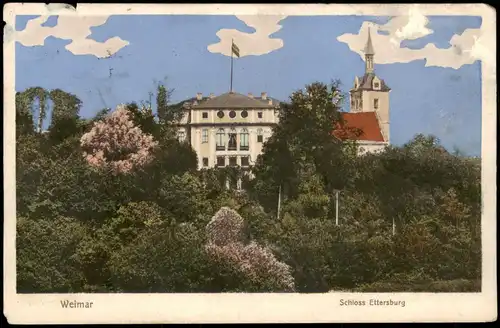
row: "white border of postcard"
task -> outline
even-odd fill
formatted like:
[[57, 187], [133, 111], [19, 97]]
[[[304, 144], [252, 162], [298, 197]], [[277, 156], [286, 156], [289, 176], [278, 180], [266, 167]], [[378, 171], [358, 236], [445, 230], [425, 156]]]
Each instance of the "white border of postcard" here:
[[[31, 294], [16, 294], [16, 254], [15, 245], [16, 227], [15, 196], [15, 113], [14, 107], [15, 83], [15, 42], [4, 42], [4, 220], [4, 313], [10, 323], [36, 324], [63, 323], [140, 323], [283, 322], [445, 322], [495, 321], [497, 317], [496, 270], [496, 101], [496, 62], [482, 62], [482, 188], [483, 203], [482, 230], [482, 293], [364, 293], [360, 294], [338, 293], [316, 294]], [[102, 11], [108, 15], [163, 14], [225, 15], [246, 14], [320, 15], [351, 15], [394, 16], [408, 13], [413, 5], [341, 4], [272, 4], [266, 5], [206, 4], [78, 4], [76, 15], [95, 15]], [[418, 10], [425, 15], [469, 15], [482, 16], [482, 28], [485, 32], [487, 51], [496, 54], [496, 14], [494, 8], [483, 4], [418, 5]], [[20, 4], [9, 3], [4, 6], [4, 21], [15, 27], [15, 15], [40, 15], [48, 12], [44, 4]], [[340, 306], [341, 299], [366, 300], [367, 304], [370, 299], [405, 301], [405, 307]], [[94, 303], [91, 309], [63, 309], [60, 302], [65, 300], [75, 300]]]

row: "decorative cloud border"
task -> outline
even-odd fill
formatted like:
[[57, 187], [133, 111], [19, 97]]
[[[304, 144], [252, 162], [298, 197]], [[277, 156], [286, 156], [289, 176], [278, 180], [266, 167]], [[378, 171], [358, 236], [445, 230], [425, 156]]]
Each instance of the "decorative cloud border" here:
[[269, 15], [237, 15], [236, 17], [250, 27], [254, 28], [255, 32], [251, 33], [247, 33], [234, 29], [222, 29], [218, 31], [216, 35], [218, 36], [220, 41], [207, 47], [209, 52], [222, 54], [226, 56], [231, 56], [231, 45], [233, 41], [240, 48], [240, 57], [249, 56], [258, 56], [270, 53], [283, 47], [284, 41], [278, 38], [271, 38], [270, 36], [280, 30], [282, 26], [278, 24], [287, 16], [277, 15], [279, 16]]
[[357, 34], [343, 34], [336, 39], [346, 44], [354, 52], [364, 58], [363, 48], [367, 39], [369, 29], [376, 54], [375, 63], [381, 64], [406, 63], [417, 60], [426, 60], [426, 67], [434, 66], [457, 69], [467, 64], [472, 64], [478, 60], [487, 61], [491, 64], [495, 63], [495, 58], [490, 51], [487, 51], [486, 40], [481, 29], [467, 29], [460, 35], [454, 35], [449, 42], [451, 46], [445, 49], [438, 48], [431, 42], [421, 49], [413, 49], [401, 47], [401, 43], [406, 40], [417, 40], [435, 32], [427, 27], [429, 19], [419, 11], [417, 7], [410, 8], [409, 12], [404, 15], [394, 17], [385, 24], [381, 25], [365, 20]]
[[[50, 4], [44, 5], [45, 9], [41, 16], [28, 21], [25, 28], [21, 31], [11, 30], [12, 35], [11, 39], [16, 41], [25, 46], [40, 46], [45, 44], [45, 40], [50, 36], [71, 41], [65, 48], [75, 55], [92, 55], [102, 59], [113, 55], [130, 43], [124, 40], [119, 37], [113, 37], [103, 42], [99, 42], [92, 39], [88, 38], [92, 33], [90, 28], [102, 25], [106, 23], [110, 15], [89, 15], [87, 16], [79, 15], [73, 7], [61, 4]], [[48, 19], [52, 15], [59, 15], [57, 24], [54, 27], [42, 26]]]

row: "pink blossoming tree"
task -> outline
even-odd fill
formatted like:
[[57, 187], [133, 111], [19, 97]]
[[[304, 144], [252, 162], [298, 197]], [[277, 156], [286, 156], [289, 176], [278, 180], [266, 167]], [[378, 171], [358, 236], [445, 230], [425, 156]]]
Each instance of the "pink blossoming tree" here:
[[119, 105], [116, 110], [102, 120], [95, 123], [91, 131], [83, 135], [81, 139], [81, 145], [84, 152], [84, 156], [89, 165], [98, 168], [108, 168], [114, 173], [127, 173], [136, 167], [140, 167], [150, 162], [153, 156], [152, 152], [157, 143], [152, 136], [144, 133], [139, 127], [135, 126], [125, 105]]
[[252, 241], [246, 245], [243, 241], [243, 236], [244, 220], [238, 213], [226, 207], [222, 207], [214, 216], [206, 227], [208, 240], [206, 247], [207, 252], [215, 262], [220, 263], [229, 264], [241, 272], [252, 281], [258, 284], [263, 285], [272, 286], [283, 291], [294, 291], [294, 280], [292, 276], [290, 267], [286, 264], [277, 260], [271, 250]]

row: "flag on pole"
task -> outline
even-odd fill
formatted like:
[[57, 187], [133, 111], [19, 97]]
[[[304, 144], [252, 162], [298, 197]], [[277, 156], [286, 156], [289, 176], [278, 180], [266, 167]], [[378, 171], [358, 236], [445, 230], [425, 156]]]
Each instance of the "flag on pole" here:
[[232, 43], [232, 53], [238, 57], [239, 59], [240, 55], [240, 50], [238, 46], [233, 42]]

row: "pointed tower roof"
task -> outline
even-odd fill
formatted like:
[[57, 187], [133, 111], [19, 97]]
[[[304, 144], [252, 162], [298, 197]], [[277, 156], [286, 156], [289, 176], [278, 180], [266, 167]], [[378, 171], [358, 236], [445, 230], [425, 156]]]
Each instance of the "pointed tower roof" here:
[[375, 54], [374, 49], [372, 44], [370, 28], [368, 28], [368, 39], [366, 44], [364, 50], [365, 55], [373, 55]]

